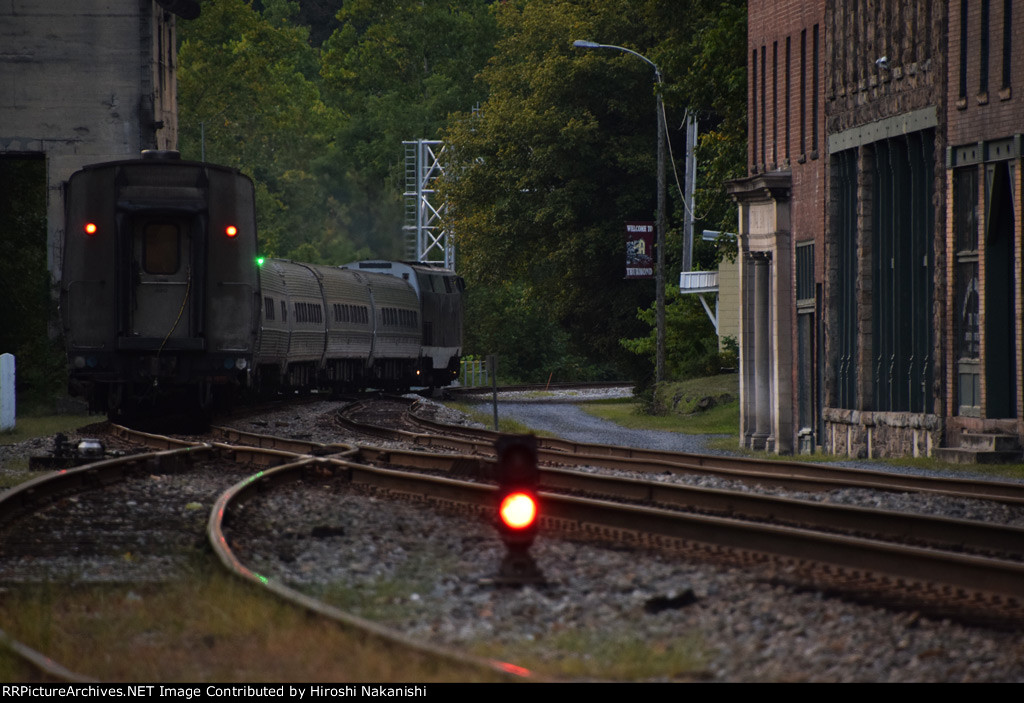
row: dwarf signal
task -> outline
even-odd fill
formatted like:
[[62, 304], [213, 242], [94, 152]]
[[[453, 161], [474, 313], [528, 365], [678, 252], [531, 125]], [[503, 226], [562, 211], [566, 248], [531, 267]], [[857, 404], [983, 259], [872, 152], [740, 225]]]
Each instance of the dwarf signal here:
[[539, 481], [536, 440], [534, 435], [502, 435], [495, 443], [497, 458], [496, 476], [499, 487], [497, 496], [498, 528], [507, 550], [495, 582], [508, 585], [537, 584], [544, 582], [543, 576], [528, 551], [536, 535], [539, 506], [537, 492]]

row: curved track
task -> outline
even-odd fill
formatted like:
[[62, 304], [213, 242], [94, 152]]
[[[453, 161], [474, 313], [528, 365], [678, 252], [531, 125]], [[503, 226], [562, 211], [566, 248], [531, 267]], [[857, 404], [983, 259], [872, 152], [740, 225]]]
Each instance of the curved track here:
[[[942, 615], [1014, 628], [1024, 622], [1024, 565], [1021, 560], [1021, 532], [978, 523], [892, 514], [717, 490], [700, 490], [658, 482], [596, 475], [553, 466], [543, 470], [543, 528], [553, 534], [665, 549], [717, 562], [775, 564], [780, 580], [838, 592], [871, 602], [907, 606]], [[433, 433], [418, 432], [430, 423], [402, 411], [404, 430], [355, 423], [359, 431], [398, 439], [416, 449], [385, 448], [369, 445], [328, 444], [220, 429], [218, 433], [228, 441], [187, 442], [115, 428], [117, 433], [162, 448], [160, 452], [103, 462], [26, 483], [0, 500], [0, 520], [13, 520], [39, 504], [72, 492], [122, 481], [134, 472], [190, 464], [200, 455], [267, 466], [224, 492], [210, 515], [206, 534], [222, 562], [235, 572], [305, 607], [376, 637], [513, 676], [529, 675], [511, 664], [480, 660], [412, 642], [402, 635], [334, 609], [251, 570], [231, 551], [225, 532], [237, 518], [237, 506], [283, 483], [324, 476], [390, 496], [404, 496], [456, 511], [489, 515], [493, 510], [493, 450], [484, 433], [474, 438], [448, 436], [466, 430], [432, 425]], [[542, 460], [560, 465], [606, 463], [631, 470], [685, 472], [708, 470], [700, 457], [644, 453], [639, 460], [607, 456], [624, 450], [543, 440]], [[750, 460], [737, 460], [712, 471], [748, 478], [824, 486], [843, 481], [831, 467], [789, 466], [773, 462], [762, 468]], [[1017, 498], [996, 482], [969, 482], [968, 494], [1015, 502]], [[950, 491], [960, 480], [939, 489], [926, 480], [923, 491]]]

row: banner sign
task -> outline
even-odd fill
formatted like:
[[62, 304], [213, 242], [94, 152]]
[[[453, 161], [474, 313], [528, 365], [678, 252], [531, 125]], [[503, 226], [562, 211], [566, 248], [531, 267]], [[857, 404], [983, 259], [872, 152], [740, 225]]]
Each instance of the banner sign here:
[[626, 223], [626, 271], [625, 278], [652, 278], [654, 274], [654, 222], [635, 221]]

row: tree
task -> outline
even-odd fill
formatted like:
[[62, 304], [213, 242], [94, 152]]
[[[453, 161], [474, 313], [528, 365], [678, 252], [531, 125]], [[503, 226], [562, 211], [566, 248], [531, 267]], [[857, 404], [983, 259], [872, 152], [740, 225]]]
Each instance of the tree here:
[[[490, 92], [478, 115], [463, 114], [445, 133], [451, 155], [443, 191], [451, 207], [451, 225], [457, 234], [460, 265], [470, 287], [517, 286], [548, 321], [567, 331], [566, 353], [583, 357], [615, 374], [638, 366], [617, 341], [643, 333], [635, 312], [654, 298], [652, 285], [623, 279], [623, 222], [653, 218], [655, 202], [655, 158], [654, 83], [651, 68], [635, 57], [612, 51], [580, 51], [573, 48], [575, 38], [632, 48], [661, 65], [666, 82], [664, 93], [669, 125], [680, 124], [684, 107], [702, 113], [708, 126], [728, 124], [716, 111], [718, 97], [695, 90], [696, 79], [687, 62], [700, 52], [718, 55], [701, 44], [700, 31], [723, 23], [718, 14], [735, 10], [736, 3], [604, 0], [523, 0], [501, 4], [495, 11], [502, 34], [494, 57], [481, 75]], [[673, 260], [678, 261], [678, 233], [674, 227], [669, 240]], [[726, 30], [714, 35], [717, 42], [736, 38]], [[682, 153], [680, 135], [673, 131], [676, 153]], [[500, 319], [511, 310], [498, 308], [489, 313]], [[672, 222], [680, 223], [683, 211], [677, 207]], [[734, 153], [726, 150], [721, 157], [727, 161]]]
[[413, 3], [400, 0], [349, 0], [337, 13], [338, 28], [324, 45], [322, 72], [327, 103], [347, 115], [334, 133], [325, 167], [336, 184], [357, 243], [375, 248], [393, 257], [402, 256], [404, 169], [402, 141], [438, 138], [451, 113], [470, 109], [485, 97], [484, 89], [473, 80], [492, 54], [497, 28], [486, 0], [425, 0]]
[[322, 103], [319, 86], [319, 53], [308, 44], [308, 31], [289, 22], [295, 5], [285, 1], [266, 2], [266, 17], [244, 0], [219, 0], [204, 4], [200, 19], [180, 24], [179, 71], [179, 145], [186, 158], [201, 159], [236, 167], [254, 178], [262, 246], [268, 254], [285, 255], [306, 243], [315, 246], [320, 253], [337, 252], [346, 258], [357, 253], [346, 236], [338, 202], [330, 197], [328, 185], [317, 170], [334, 128], [344, 116]]
[[41, 158], [0, 157], [0, 277], [4, 290], [4, 303], [0, 308], [0, 353], [10, 353], [16, 355], [17, 377], [16, 389], [19, 404], [48, 404], [66, 382], [64, 354], [58, 342], [48, 336], [48, 321], [56, 319], [56, 310], [50, 298], [50, 277], [47, 272], [46, 161]]

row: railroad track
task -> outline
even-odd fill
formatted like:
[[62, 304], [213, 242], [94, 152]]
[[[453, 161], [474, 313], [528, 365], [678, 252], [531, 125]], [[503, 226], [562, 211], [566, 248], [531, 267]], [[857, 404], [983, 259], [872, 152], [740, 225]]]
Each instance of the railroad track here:
[[[62, 582], [68, 578], [66, 557], [75, 556], [75, 582], [138, 583], [187, 577], [187, 567], [179, 562], [196, 557], [197, 535], [205, 534], [215, 554], [229, 570], [295, 605], [399, 649], [409, 650], [419, 656], [485, 672], [485, 678], [522, 678], [529, 673], [513, 665], [490, 661], [415, 641], [394, 630], [352, 616], [252, 571], [229, 548], [222, 525], [253, 492], [265, 491], [283, 483], [338, 474], [351, 483], [343, 457], [357, 451], [350, 445], [314, 445], [277, 438], [262, 438], [263, 447], [182, 440], [111, 425], [108, 435], [122, 443], [137, 443], [158, 451], [146, 451], [41, 476], [9, 490], [0, 501], [0, 584], [9, 585], [38, 582]], [[76, 682], [89, 681], [89, 677], [72, 671], [0, 631], [0, 643], [51, 679]], [[216, 497], [207, 519], [184, 505], [208, 504]], [[169, 477], [190, 474], [191, 488]], [[208, 484], [196, 489], [195, 475], [204, 473]]]
[[[543, 528], [548, 534], [667, 550], [718, 563], [768, 565], [780, 582], [804, 584], [874, 603], [882, 602], [1004, 627], [1019, 627], [1024, 620], [1020, 598], [1024, 590], [1024, 565], [1020, 563], [1019, 535], [994, 526], [917, 517], [901, 522], [855, 510], [835, 511], [797, 503], [719, 491], [697, 491], [638, 479], [620, 480], [553, 467], [544, 469]], [[186, 462], [205, 452], [267, 468], [246, 477], [223, 495], [212, 512], [207, 534], [222, 562], [242, 575], [323, 614], [382, 637], [388, 630], [347, 615], [253, 570], [229, 548], [231, 532], [248, 511], [238, 508], [283, 485], [330, 479], [374, 494], [417, 501], [456, 515], [491, 515], [494, 487], [488, 483], [494, 470], [489, 445], [484, 439], [449, 438], [423, 433], [423, 419], [405, 417], [405, 431], [361, 425], [360, 432], [387, 433], [418, 448], [408, 450], [362, 445], [324, 443], [220, 429], [216, 441], [185, 445], [167, 437], [149, 436], [141, 439], [178, 459], [126, 457], [122, 465], [86, 467], [79, 478], [64, 479], [80, 485], [105, 485], [156, 461]], [[0, 500], [0, 519], [13, 519], [37, 499], [52, 500], [72, 489], [50, 487], [45, 480]], [[706, 468], [688, 461], [642, 458], [658, 472], [668, 465], [679, 471]], [[577, 448], [548, 449], [560, 462], [569, 457], [585, 461], [596, 455]], [[497, 671], [527, 673], [507, 664], [479, 662]], [[765, 524], [783, 513], [789, 525]], [[844, 523], [849, 534], [834, 534]], [[988, 495], [976, 484], [970, 492]], [[414, 646], [398, 634], [394, 641]], [[913, 544], [899, 543], [909, 533]]]
[[[641, 473], [700, 473], [811, 491], [850, 486], [890, 491], [914, 491], [1021, 505], [1024, 486], [996, 482], [889, 475], [788, 462], [758, 462], [752, 459], [682, 454], [586, 444], [539, 438], [544, 508], [552, 524], [578, 534], [581, 524], [612, 531], [624, 540], [638, 544], [671, 544], [677, 549], [711, 553], [720, 559], [722, 550], [733, 550], [736, 561], [779, 559], [782, 571], [798, 571], [820, 586], [893, 602], [914, 603], [914, 593], [944, 613], [984, 619], [1024, 618], [1024, 566], [1021, 562], [1023, 530], [996, 524], [862, 508], [583, 473], [559, 469], [567, 465], [610, 468]], [[347, 408], [338, 420], [350, 429], [426, 447], [460, 453], [455, 457], [419, 451], [381, 450], [361, 445], [361, 455], [374, 462], [488, 480], [493, 470], [493, 432], [462, 427], [443, 426], [402, 409], [400, 420], [379, 424], [387, 414], [374, 405], [377, 421], [371, 424], [350, 419], [368, 410], [363, 402]]]

